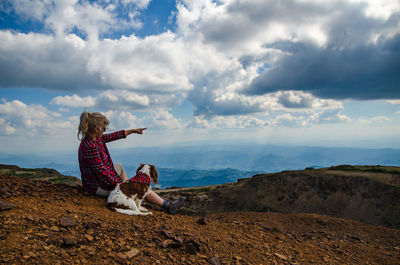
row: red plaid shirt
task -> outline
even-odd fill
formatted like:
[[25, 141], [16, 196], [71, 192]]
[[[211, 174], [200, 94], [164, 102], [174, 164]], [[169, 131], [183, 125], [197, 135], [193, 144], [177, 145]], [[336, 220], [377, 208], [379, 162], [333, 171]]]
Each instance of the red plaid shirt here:
[[126, 137], [125, 130], [118, 131], [108, 134], [103, 134], [101, 138], [94, 140], [90, 137], [85, 137], [81, 142], [78, 152], [80, 170], [83, 188], [86, 191], [91, 194], [96, 194], [97, 188], [100, 187], [105, 190], [113, 190], [118, 183], [122, 183], [122, 180], [117, 173], [114, 168], [113, 162], [108, 151], [106, 144], [108, 142], [120, 139]]

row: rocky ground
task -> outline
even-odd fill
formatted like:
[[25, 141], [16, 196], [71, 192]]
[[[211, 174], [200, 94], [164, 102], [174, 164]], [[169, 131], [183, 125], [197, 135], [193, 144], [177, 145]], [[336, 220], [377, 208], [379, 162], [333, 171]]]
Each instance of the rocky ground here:
[[9, 264], [400, 264], [400, 230], [376, 226], [316, 214], [288, 214], [245, 212], [210, 214], [205, 216], [169, 215], [158, 208], [147, 206], [153, 211], [153, 216], [139, 217], [123, 215], [106, 209], [106, 199], [83, 195], [81, 188], [24, 179], [14, 176], [3, 174], [0, 179], [0, 263]]

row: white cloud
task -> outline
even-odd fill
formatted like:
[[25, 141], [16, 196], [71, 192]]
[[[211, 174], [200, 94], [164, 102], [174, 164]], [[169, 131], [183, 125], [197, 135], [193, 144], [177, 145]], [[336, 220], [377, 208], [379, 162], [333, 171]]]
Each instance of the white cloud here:
[[10, 122], [8, 122], [4, 119], [1, 119], [0, 117], [0, 134], [10, 135], [14, 133], [15, 132], [15, 128], [11, 126], [10, 127]]
[[131, 113], [130, 112], [122, 111], [108, 111], [103, 114], [109, 119], [110, 123], [107, 130], [112, 131], [124, 129], [132, 129], [138, 127], [137, 122], [137, 117]]
[[[142, 26], [142, 22], [137, 18], [138, 14], [138, 10], [146, 9], [151, 0], [117, 0], [92, 2], [88, 1], [68, 0], [15, 0], [9, 1], [16, 13], [24, 17], [24, 19], [30, 19], [37, 20], [44, 23], [46, 27], [54, 31], [56, 35], [61, 36], [70, 33], [75, 29], [85, 34], [90, 38], [96, 38], [103, 33], [107, 33], [111, 30], [131, 29], [137, 29]], [[118, 8], [125, 8], [132, 11], [126, 16], [122, 16], [118, 12]]]
[[156, 93], [147, 95], [144, 93], [140, 94], [132, 91], [124, 90], [106, 90], [95, 97], [89, 96], [85, 97], [81, 97], [75, 94], [71, 96], [59, 96], [52, 99], [49, 103], [64, 106], [78, 108], [98, 108], [108, 110], [110, 109], [115, 110], [153, 110], [162, 109], [180, 104], [180, 100], [177, 96], [173, 95], [158, 94]]
[[17, 100], [0, 104], [0, 121], [2, 125], [5, 125], [5, 129], [1, 132], [12, 135], [37, 136], [54, 135], [58, 133], [61, 133], [65, 130], [69, 131], [75, 130], [76, 124], [72, 124], [71, 121], [65, 121], [61, 120], [61, 114], [49, 110], [45, 107], [41, 105], [29, 105]]
[[395, 105], [400, 104], [400, 100], [387, 100], [388, 103]]
[[[4, 30], [0, 31], [0, 87], [40, 87], [67, 92], [51, 100], [53, 104], [74, 108], [91, 107], [107, 111], [111, 110], [127, 114], [126, 119], [132, 120], [128, 113], [135, 110], [156, 111], [146, 116], [151, 123], [160, 128], [180, 128], [183, 124], [167, 111], [178, 105], [186, 98], [193, 103], [195, 116], [190, 127], [260, 127], [273, 124], [296, 124], [296, 126], [349, 121], [348, 117], [340, 113], [343, 107], [340, 102], [330, 98], [351, 97], [372, 97], [379, 92], [373, 84], [370, 90], [356, 84], [357, 89], [348, 89], [340, 86], [348, 76], [354, 76], [352, 70], [371, 66], [384, 72], [398, 65], [393, 47], [399, 42], [394, 38], [399, 32], [399, 5], [389, 1], [337, 1], [297, 0], [280, 2], [274, 1], [206, 1], [185, 0], [177, 2], [176, 24], [177, 30], [140, 38], [133, 34], [134, 30], [142, 25], [140, 19], [141, 11], [149, 6], [150, 0], [115, 0], [95, 2], [83, 1], [18, 0], [11, 2], [15, 12], [25, 18], [42, 21], [51, 33], [20, 33]], [[273, 113], [271, 120], [251, 119], [249, 115], [262, 115]], [[356, 59], [360, 51], [373, 54], [366, 61]], [[128, 34], [113, 39], [106, 37], [124, 29]], [[386, 98], [395, 98], [396, 91], [388, 89], [382, 92]], [[122, 16], [118, 11], [122, 4], [128, 12]], [[253, 93], [243, 94], [251, 88]], [[374, 9], [378, 10], [377, 14], [370, 13]], [[366, 80], [362, 74], [358, 80]], [[385, 58], [382, 54], [394, 55]], [[326, 85], [329, 89], [320, 90]]]
[[383, 123], [390, 122], [393, 120], [388, 117], [384, 116], [379, 116], [368, 119], [365, 119], [361, 118], [357, 120], [358, 123], [363, 124], [378, 124]]
[[152, 1], [150, 0], [122, 0], [121, 2], [125, 5], [131, 4], [135, 4], [138, 8], [142, 9], [146, 9], [150, 3]]
[[182, 127], [181, 121], [175, 117], [169, 112], [165, 110], [161, 110], [157, 111], [149, 112], [147, 115], [140, 119], [139, 125], [141, 125], [138, 127], [145, 127], [157, 130], [170, 129], [181, 129]]
[[70, 107], [81, 107], [79, 108], [86, 107], [91, 107], [95, 106], [96, 101], [95, 98], [91, 97], [92, 96], [85, 97], [83, 98], [75, 94], [71, 96], [58, 96], [54, 98], [50, 101], [51, 104], [55, 104]]

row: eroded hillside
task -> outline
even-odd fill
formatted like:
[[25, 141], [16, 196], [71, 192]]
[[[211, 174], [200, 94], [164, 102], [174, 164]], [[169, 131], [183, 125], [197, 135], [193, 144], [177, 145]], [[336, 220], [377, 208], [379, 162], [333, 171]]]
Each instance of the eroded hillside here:
[[248, 211], [294, 213], [311, 213], [322, 214], [359, 221], [372, 224], [396, 228], [400, 228], [400, 168], [396, 167], [366, 166], [337, 166], [332, 168], [313, 170], [285, 171], [278, 173], [256, 175], [251, 178], [240, 179], [238, 182], [199, 188], [167, 190], [161, 191], [165, 196], [185, 196], [190, 202], [190, 207], [184, 209], [186, 214], [202, 214], [219, 212]]

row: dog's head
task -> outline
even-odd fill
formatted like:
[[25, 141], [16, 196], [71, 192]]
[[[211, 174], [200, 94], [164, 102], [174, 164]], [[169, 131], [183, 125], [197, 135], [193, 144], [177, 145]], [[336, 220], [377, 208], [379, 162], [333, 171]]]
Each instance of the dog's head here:
[[136, 174], [141, 171], [149, 175], [150, 179], [153, 183], [158, 184], [158, 172], [155, 166], [150, 164], [140, 164], [136, 171]]

